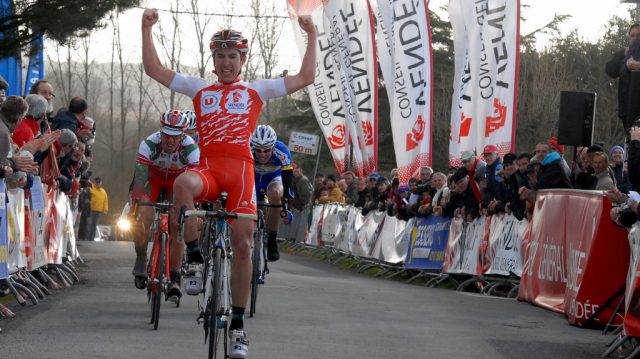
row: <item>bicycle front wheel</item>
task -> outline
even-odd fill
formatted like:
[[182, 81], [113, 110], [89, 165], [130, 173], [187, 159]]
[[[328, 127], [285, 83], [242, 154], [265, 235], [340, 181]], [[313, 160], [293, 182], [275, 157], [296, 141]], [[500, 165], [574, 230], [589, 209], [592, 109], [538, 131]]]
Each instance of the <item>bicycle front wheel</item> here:
[[152, 307], [152, 316], [153, 320], [154, 330], [157, 330], [159, 322], [161, 299], [163, 291], [163, 287], [165, 268], [165, 258], [166, 254], [165, 249], [167, 238], [167, 233], [160, 233], [160, 246], [156, 264], [157, 268], [157, 275], [152, 286], [152, 301], [151, 299]]
[[252, 258], [252, 271], [251, 286], [250, 307], [249, 316], [252, 317], [256, 311], [256, 307], [260, 283], [260, 267], [262, 248], [262, 229], [257, 231], [254, 243], [254, 246]]
[[[213, 276], [211, 284], [212, 288], [211, 296], [209, 300], [208, 314], [209, 346], [209, 359], [217, 358], [220, 350], [220, 336], [223, 335], [226, 324], [222, 321], [222, 317], [224, 308], [223, 305], [224, 291], [222, 280], [222, 249], [216, 247], [215, 250], [213, 260]], [[226, 356], [224, 353], [225, 349], [223, 349], [220, 358], [224, 358]]]

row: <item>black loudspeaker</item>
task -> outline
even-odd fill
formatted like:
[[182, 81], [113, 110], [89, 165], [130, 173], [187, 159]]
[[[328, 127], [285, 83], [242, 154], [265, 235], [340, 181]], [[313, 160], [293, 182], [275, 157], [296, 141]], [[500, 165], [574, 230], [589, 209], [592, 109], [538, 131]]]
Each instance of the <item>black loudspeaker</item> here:
[[558, 144], [577, 146], [588, 146], [592, 144], [593, 138], [593, 130], [595, 126], [595, 114], [596, 94], [592, 92], [561, 91], [558, 137]]
[[628, 112], [625, 125], [625, 131], [634, 126], [634, 122], [640, 118], [640, 71], [631, 71], [630, 76], [629, 91], [628, 108]]

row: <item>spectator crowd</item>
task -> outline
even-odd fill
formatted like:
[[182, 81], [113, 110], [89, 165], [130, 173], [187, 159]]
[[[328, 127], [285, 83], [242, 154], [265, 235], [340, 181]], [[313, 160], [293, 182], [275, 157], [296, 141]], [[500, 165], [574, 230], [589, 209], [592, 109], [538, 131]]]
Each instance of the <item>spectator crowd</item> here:
[[97, 223], [97, 215], [90, 216], [92, 211], [106, 212], [107, 208], [102, 199], [99, 209], [92, 207], [91, 191], [93, 187], [100, 187], [92, 183], [90, 167], [92, 160], [91, 147], [95, 140], [94, 120], [88, 116], [88, 105], [86, 100], [81, 97], [72, 98], [67, 108], [62, 108], [54, 115], [53, 103], [55, 96], [52, 84], [44, 80], [34, 82], [27, 97], [15, 96], [5, 96], [5, 92], [9, 87], [8, 83], [0, 76], [0, 178], [4, 178], [8, 188], [23, 188], [27, 197], [35, 181], [40, 181], [49, 188], [57, 188], [70, 198], [73, 208], [78, 214], [78, 233], [80, 239], [90, 239]]

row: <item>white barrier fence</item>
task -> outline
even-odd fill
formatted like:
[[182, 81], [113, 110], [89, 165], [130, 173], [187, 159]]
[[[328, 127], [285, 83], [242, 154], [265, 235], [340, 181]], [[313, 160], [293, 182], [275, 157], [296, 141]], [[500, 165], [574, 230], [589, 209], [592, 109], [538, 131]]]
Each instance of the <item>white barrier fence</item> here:
[[20, 188], [6, 189], [3, 179], [0, 188], [3, 199], [3, 207], [0, 213], [0, 221], [7, 224], [0, 233], [0, 267], [0, 280], [23, 269], [32, 271], [49, 264], [62, 264], [65, 258], [73, 261], [78, 258], [74, 228], [74, 215], [71, 209], [69, 198], [63, 193], [57, 190], [46, 188], [36, 176], [32, 187], [26, 191]]

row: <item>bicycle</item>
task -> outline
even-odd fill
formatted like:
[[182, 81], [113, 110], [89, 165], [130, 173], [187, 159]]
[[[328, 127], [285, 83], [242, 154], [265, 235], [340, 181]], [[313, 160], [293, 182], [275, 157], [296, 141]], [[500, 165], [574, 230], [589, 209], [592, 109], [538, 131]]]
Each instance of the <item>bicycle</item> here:
[[254, 237], [254, 245], [252, 259], [253, 270], [252, 271], [251, 288], [249, 317], [253, 317], [256, 311], [257, 299], [259, 290], [259, 286], [264, 284], [265, 277], [269, 272], [269, 270], [266, 259], [266, 250], [267, 234], [265, 226], [265, 217], [263, 208], [282, 208], [282, 204], [270, 204], [264, 200], [264, 192], [262, 198], [262, 200], [257, 203], [257, 220], [256, 231]]
[[224, 347], [221, 358], [228, 358], [228, 327], [231, 315], [231, 307], [229, 277], [232, 254], [230, 243], [230, 229], [226, 219], [243, 219], [258, 220], [256, 215], [243, 214], [227, 212], [225, 209], [227, 193], [222, 192], [218, 201], [219, 208], [211, 210], [187, 210], [183, 207], [180, 212], [179, 223], [180, 238], [184, 238], [184, 219], [188, 217], [203, 217], [205, 222], [199, 240], [199, 245], [203, 258], [202, 278], [204, 286], [201, 299], [198, 301], [199, 315], [196, 321], [203, 326], [205, 333], [205, 340], [209, 345], [209, 359], [217, 358], [220, 350], [219, 339], [222, 332], [224, 339]]
[[[152, 248], [147, 267], [147, 294], [151, 312], [150, 324], [153, 324], [154, 331], [158, 329], [159, 322], [161, 299], [162, 294], [165, 293], [165, 301], [171, 299], [166, 297], [168, 284], [170, 280], [169, 265], [169, 249], [170, 245], [169, 234], [169, 211], [173, 205], [167, 201], [157, 202], [140, 201], [136, 206], [149, 206], [154, 208], [154, 219], [150, 227], [149, 234], [153, 241]], [[172, 297], [171, 298], [179, 308], [180, 298]], [[137, 207], [135, 213], [137, 212]]]

